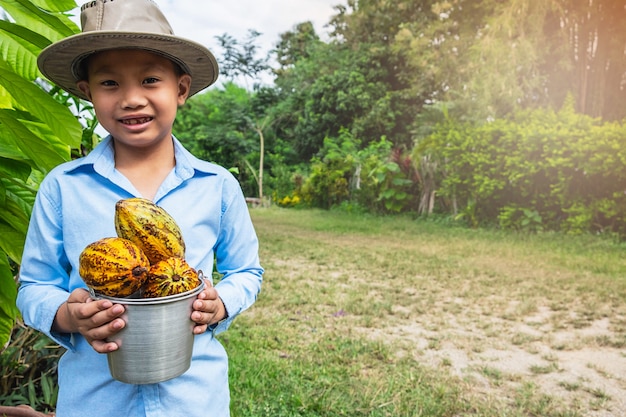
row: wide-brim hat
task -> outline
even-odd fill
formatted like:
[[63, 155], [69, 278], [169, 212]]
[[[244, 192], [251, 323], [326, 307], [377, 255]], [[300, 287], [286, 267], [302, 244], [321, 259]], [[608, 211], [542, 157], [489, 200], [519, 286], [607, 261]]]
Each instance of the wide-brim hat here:
[[146, 50], [170, 59], [180, 66], [183, 71], [191, 76], [190, 96], [214, 83], [217, 79], [219, 71], [217, 61], [211, 52], [201, 44], [174, 35], [172, 28], [156, 4], [151, 0], [94, 0], [81, 6], [81, 21], [82, 33], [71, 36], [54, 43], [44, 49], [38, 57], [38, 66], [43, 75], [63, 89], [84, 99], [88, 99], [76, 86], [76, 82], [86, 77], [81, 72], [81, 62], [90, 55], [97, 52], [114, 49], [137, 49]]

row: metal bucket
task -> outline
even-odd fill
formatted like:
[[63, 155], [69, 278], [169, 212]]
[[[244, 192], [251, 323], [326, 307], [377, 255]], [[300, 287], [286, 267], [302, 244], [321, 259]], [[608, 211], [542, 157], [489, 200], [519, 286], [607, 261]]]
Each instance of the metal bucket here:
[[194, 323], [190, 318], [193, 302], [204, 287], [203, 283], [195, 289], [181, 294], [157, 298], [118, 298], [99, 295], [100, 297], [125, 306], [126, 310], [122, 317], [126, 323], [126, 327], [109, 340], [118, 343], [119, 349], [106, 355], [112, 377], [122, 382], [133, 384], [146, 384], [162, 382], [180, 375], [190, 368], [194, 338], [193, 331]]

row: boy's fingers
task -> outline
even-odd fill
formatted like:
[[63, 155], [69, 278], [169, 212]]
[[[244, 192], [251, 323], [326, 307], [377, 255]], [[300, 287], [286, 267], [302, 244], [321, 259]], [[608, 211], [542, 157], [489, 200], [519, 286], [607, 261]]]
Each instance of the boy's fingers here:
[[193, 321], [199, 325], [208, 324], [212, 315], [212, 314], [200, 311], [193, 311], [191, 317], [192, 321]]
[[118, 345], [116, 343], [112, 342], [108, 342], [104, 340], [92, 340], [91, 345], [95, 351], [96, 350], [99, 353], [107, 353], [112, 352], [118, 349]]
[[106, 342], [106, 339], [112, 336], [116, 333], [123, 329], [126, 324], [123, 319], [116, 319], [99, 327], [95, 327], [87, 331], [85, 337], [89, 338], [92, 342], [91, 345], [95, 347], [96, 342], [101, 343], [112, 343], [110, 342]]
[[206, 288], [198, 294], [198, 299], [208, 300], [212, 299], [216, 299], [218, 298], [218, 294], [216, 290], [212, 287], [207, 287], [209, 288]]
[[88, 291], [82, 288], [72, 291], [70, 294], [67, 301], [71, 303], [73, 302], [76, 303], [85, 303], [91, 300], [91, 296]]
[[206, 332], [208, 328], [208, 325], [206, 324], [197, 324], [193, 329], [193, 333], [197, 335]]
[[98, 300], [98, 301], [78, 305], [77, 316], [81, 319], [88, 319], [92, 322], [94, 326], [100, 326], [122, 315], [125, 310], [124, 306], [119, 304], [113, 304], [108, 300]]

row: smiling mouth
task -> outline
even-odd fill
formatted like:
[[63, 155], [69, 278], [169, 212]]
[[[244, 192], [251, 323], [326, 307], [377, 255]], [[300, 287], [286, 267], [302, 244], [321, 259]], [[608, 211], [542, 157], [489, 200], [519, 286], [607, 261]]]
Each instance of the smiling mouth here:
[[144, 118], [139, 118], [127, 119], [121, 120], [121, 123], [128, 125], [134, 125], [146, 123], [152, 120], [152, 118], [150, 117], [142, 117]]

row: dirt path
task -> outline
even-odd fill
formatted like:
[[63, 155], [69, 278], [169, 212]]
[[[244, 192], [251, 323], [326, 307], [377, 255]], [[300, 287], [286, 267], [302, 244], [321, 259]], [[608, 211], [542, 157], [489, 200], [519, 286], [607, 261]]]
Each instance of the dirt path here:
[[[303, 225], [316, 225], [317, 217], [302, 221], [294, 215], [289, 224], [282, 218], [260, 226], [261, 233], [266, 230], [275, 248], [267, 266], [271, 272], [294, 280], [291, 286], [283, 282], [281, 290], [299, 294], [312, 285], [309, 277], [315, 277], [315, 293], [325, 293], [327, 307], [313, 306], [310, 314], [331, 317], [337, 311], [342, 311], [339, 328], [362, 330], [363, 335], [389, 344], [401, 355], [415, 358], [419, 363], [454, 374], [467, 383], [467, 392], [493, 402], [493, 407], [508, 416], [526, 398], [536, 404], [546, 404], [546, 408], [575, 410], [584, 417], [626, 417], [626, 283], [621, 279], [626, 263], [620, 251], [608, 254], [606, 248], [567, 247], [557, 240], [553, 243], [544, 238], [512, 239], [503, 236], [441, 230], [430, 231], [410, 225], [385, 225], [372, 233], [365, 224], [342, 225], [343, 233], [308, 230]], [[351, 231], [360, 227], [368, 231], [360, 233]]]
[[[401, 347], [401, 354], [411, 354], [420, 362], [436, 368], [444, 367], [456, 375], [467, 380], [475, 394], [500, 399], [512, 398], [512, 391], [523, 390], [527, 383], [540, 387], [540, 391], [578, 410], [586, 417], [626, 417], [626, 355], [623, 349], [610, 346], [616, 335], [612, 329], [611, 320], [623, 322], [623, 317], [605, 318], [593, 321], [589, 326], [578, 328], [555, 328], [554, 316], [559, 314], [544, 306], [540, 311], [515, 322], [492, 316], [477, 317], [470, 314], [424, 314], [412, 321], [407, 319], [392, 326], [374, 331], [366, 329], [370, 336]], [[462, 304], [462, 300], [456, 299], [455, 303]]]

